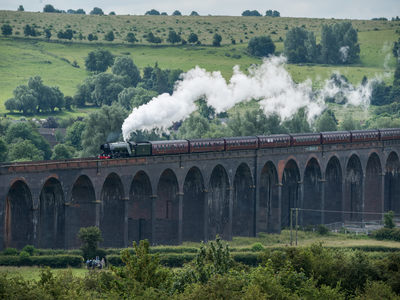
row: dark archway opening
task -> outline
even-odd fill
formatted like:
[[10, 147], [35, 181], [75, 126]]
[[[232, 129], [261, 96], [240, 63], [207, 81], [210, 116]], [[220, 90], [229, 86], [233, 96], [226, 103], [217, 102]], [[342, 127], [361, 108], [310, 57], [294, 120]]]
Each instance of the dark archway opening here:
[[65, 248], [65, 215], [64, 196], [60, 182], [54, 178], [49, 178], [44, 185], [40, 194], [39, 209], [38, 239], [38, 246], [41, 248]]
[[331, 157], [326, 168], [325, 178], [326, 182], [325, 183], [324, 210], [327, 210], [324, 214], [324, 223], [328, 224], [343, 221], [343, 212], [342, 214], [343, 206], [342, 179], [342, 172], [339, 160], [335, 157]]
[[220, 164], [214, 168], [214, 169], [211, 175], [209, 186], [208, 203], [208, 239], [210, 240], [215, 239], [216, 235], [220, 235], [224, 239], [229, 239], [231, 235], [230, 233], [229, 202], [230, 192], [230, 188], [228, 176], [224, 168]]
[[106, 179], [103, 185], [101, 196], [100, 228], [103, 236], [103, 241], [102, 245], [105, 247], [124, 247], [124, 239], [125, 209], [124, 194], [122, 182], [117, 174], [111, 173]]
[[400, 163], [398, 155], [392, 151], [389, 156], [386, 163], [385, 181], [384, 211], [386, 212], [391, 210], [398, 214], [400, 213]]
[[255, 232], [254, 213], [255, 215], [254, 202], [254, 192], [252, 176], [249, 167], [245, 164], [241, 164], [238, 168], [235, 175], [234, 180], [233, 208], [232, 227], [232, 234], [235, 236], [254, 236]]
[[320, 167], [316, 159], [312, 158], [308, 163], [306, 167], [304, 175], [303, 198], [303, 208], [305, 209], [302, 214], [301, 223], [304, 225], [313, 225], [322, 223], [322, 199], [321, 176], [321, 172]]
[[73, 186], [72, 191], [71, 202], [66, 210], [67, 244], [69, 248], [75, 248], [80, 246], [80, 242], [77, 237], [80, 228], [83, 227], [96, 226], [96, 205], [95, 192], [92, 184], [90, 180], [87, 176], [83, 175], [76, 180]]
[[290, 227], [290, 213], [292, 208], [299, 208], [300, 206], [299, 198], [300, 194], [299, 187], [300, 179], [300, 175], [298, 167], [294, 160], [290, 160], [286, 165], [283, 172], [282, 183], [282, 190], [281, 213], [281, 228]]
[[6, 200], [5, 223], [5, 247], [22, 248], [26, 245], [33, 244], [33, 216], [32, 212], [33, 210], [32, 197], [28, 186], [22, 181], [16, 181], [9, 190]]
[[132, 241], [140, 242], [138, 241], [145, 239], [152, 240], [151, 231], [152, 207], [152, 189], [150, 180], [146, 173], [140, 170], [134, 177], [131, 185], [130, 192], [128, 212], [128, 245], [132, 245]]
[[154, 242], [162, 244], [177, 244], [178, 242], [179, 210], [178, 185], [177, 179], [173, 171], [167, 168], [162, 174], [159, 181], [157, 189], [157, 197], [155, 210], [154, 233]]
[[202, 175], [199, 169], [195, 167], [191, 168], [186, 176], [183, 189], [184, 194], [183, 203], [183, 210], [182, 239], [185, 241], [197, 241], [205, 240], [204, 229], [205, 193], [204, 192], [204, 183]]
[[276, 169], [272, 162], [267, 162], [269, 163], [265, 164], [261, 172], [259, 194], [258, 219], [258, 231], [263, 232], [279, 232], [280, 227], [279, 210], [279, 198], [278, 181], [278, 177]]
[[[377, 154], [373, 153], [369, 158], [367, 164], [366, 170], [365, 185], [365, 189], [364, 196], [365, 194], [364, 212], [366, 212], [364, 220], [381, 220], [382, 218], [383, 207], [382, 206], [383, 203], [382, 198], [382, 179], [381, 175], [382, 171], [380, 160]], [[371, 214], [375, 212], [378, 214]]]
[[346, 169], [345, 188], [345, 209], [348, 213], [345, 214], [345, 220], [352, 222], [361, 222], [363, 219], [363, 199], [362, 195], [363, 191], [363, 175], [361, 163], [359, 159], [356, 155], [352, 155], [348, 162]]

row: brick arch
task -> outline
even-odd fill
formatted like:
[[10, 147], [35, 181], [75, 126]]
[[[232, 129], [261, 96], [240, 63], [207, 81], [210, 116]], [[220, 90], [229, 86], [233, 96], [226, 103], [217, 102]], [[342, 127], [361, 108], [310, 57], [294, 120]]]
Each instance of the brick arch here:
[[34, 240], [33, 208], [33, 204], [31, 192], [25, 180], [20, 178], [12, 181], [9, 188], [6, 199], [5, 216], [5, 247], [23, 248], [26, 244], [33, 244]]
[[81, 227], [96, 226], [96, 196], [94, 187], [90, 178], [86, 175], [79, 175], [73, 183], [70, 195], [70, 200], [66, 208], [66, 239], [67, 247], [72, 248], [76, 248], [80, 246], [80, 242], [77, 238], [77, 235]]
[[322, 185], [321, 181], [322, 177], [321, 167], [318, 161], [315, 157], [311, 157], [308, 161], [305, 168], [304, 172], [303, 181], [303, 199], [302, 208], [306, 209], [301, 213], [300, 220], [303, 225], [316, 224], [320, 224], [322, 221]]
[[345, 200], [344, 198], [345, 211], [350, 212], [345, 214], [345, 220], [359, 222], [363, 220], [363, 193], [363, 188], [364, 182], [363, 177], [364, 175], [360, 158], [357, 154], [352, 154], [347, 161], [346, 165], [345, 182]]
[[342, 221], [343, 199], [342, 187], [343, 183], [342, 167], [339, 159], [336, 155], [332, 155], [329, 159], [326, 166], [324, 180], [325, 178], [324, 189], [324, 203], [323, 207], [325, 211], [323, 215], [324, 219], [324, 223], [328, 224]]
[[232, 234], [235, 236], [254, 236], [255, 232], [255, 211], [253, 178], [249, 166], [245, 163], [241, 163], [237, 168], [235, 174], [233, 184], [233, 206], [232, 229]]
[[183, 192], [182, 237], [183, 241], [200, 241], [205, 239], [205, 205], [206, 195], [203, 175], [198, 167], [194, 166], [187, 171], [184, 181], [183, 188]]
[[38, 230], [38, 246], [41, 248], [65, 248], [65, 202], [64, 195], [61, 183], [57, 177], [52, 176], [47, 178], [42, 187], [39, 198], [39, 207]]
[[387, 157], [385, 165], [385, 169], [384, 190], [385, 190], [384, 197], [384, 211], [386, 212], [391, 210], [398, 214], [400, 213], [400, 161], [399, 156], [396, 151], [391, 151]]
[[150, 178], [146, 172], [141, 170], [136, 173], [131, 182], [129, 194], [129, 200], [127, 209], [128, 225], [128, 245], [131, 245], [133, 241], [139, 242], [141, 240], [145, 239], [152, 240], [152, 207], [153, 193]]
[[282, 175], [282, 183], [281, 218], [281, 228], [290, 226], [290, 212], [291, 208], [300, 207], [301, 203], [300, 202], [300, 173], [299, 168], [297, 162], [293, 159], [289, 159], [285, 165]]
[[[365, 189], [364, 193], [365, 197], [364, 206], [364, 212], [369, 213], [365, 215], [365, 220], [379, 220], [383, 217], [379, 213], [383, 212], [382, 185], [382, 169], [381, 162], [379, 156], [376, 152], [372, 152], [369, 156], [366, 167], [365, 172], [365, 183], [364, 187]], [[369, 214], [372, 212], [376, 212], [379, 214]]]
[[154, 241], [165, 244], [178, 244], [179, 207], [179, 196], [178, 198], [179, 189], [177, 177], [174, 171], [168, 168], [169, 169], [164, 170], [160, 176], [157, 187], [157, 196], [155, 206], [154, 224], [155, 228], [153, 228], [154, 237]]
[[214, 239], [217, 234], [221, 236], [225, 239], [229, 239], [231, 235], [230, 221], [230, 195], [231, 191], [228, 174], [222, 165], [219, 164], [214, 167], [210, 177], [208, 192], [208, 220], [207, 225], [208, 231], [207, 235], [208, 239]]
[[257, 227], [259, 231], [266, 232], [278, 232], [280, 228], [279, 199], [279, 193], [278, 186], [279, 186], [277, 169], [272, 161], [267, 161], [264, 165], [261, 171], [260, 177], [259, 188], [259, 203], [257, 213], [258, 225]]
[[300, 163], [296, 156], [290, 155], [284, 160], [280, 160], [277, 165], [278, 175], [279, 182], [282, 183], [285, 169], [289, 162], [294, 162], [298, 169], [300, 174], [299, 181], [301, 181], [300, 164]]
[[102, 245], [105, 247], [122, 247], [126, 244], [124, 243], [125, 203], [124, 187], [120, 178], [116, 173], [112, 172], [106, 178], [103, 184], [101, 192], [101, 197], [100, 218], [99, 222], [103, 237], [103, 241]]

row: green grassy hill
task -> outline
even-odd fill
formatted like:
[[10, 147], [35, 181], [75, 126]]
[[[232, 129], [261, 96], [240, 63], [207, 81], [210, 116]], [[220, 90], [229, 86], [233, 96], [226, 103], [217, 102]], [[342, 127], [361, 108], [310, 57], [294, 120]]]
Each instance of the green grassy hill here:
[[[283, 39], [290, 28], [298, 26], [314, 31], [318, 40], [322, 25], [344, 21], [331, 19], [281, 18], [259, 17], [241, 17], [135, 16], [99, 16], [0, 11], [0, 25], [7, 23], [13, 27], [13, 36], [0, 38], [0, 114], [5, 112], [4, 101], [11, 97], [16, 86], [26, 83], [30, 76], [40, 75], [46, 85], [58, 86], [65, 95], [74, 95], [77, 85], [89, 75], [84, 66], [84, 59], [90, 51], [100, 47], [110, 50], [114, 55], [129, 55], [140, 68], [157, 63], [160, 67], [187, 70], [198, 65], [210, 71], [220, 70], [224, 77], [230, 79], [233, 65], [240, 65], [242, 70], [246, 70], [251, 64], [260, 63], [260, 59], [249, 56], [246, 52], [247, 43], [252, 36], [270, 35], [275, 42], [278, 54], [283, 51]], [[391, 83], [395, 61], [390, 55], [393, 42], [399, 38], [400, 22], [357, 20], [350, 20], [358, 31], [361, 51], [359, 64], [347, 66], [313, 65], [288, 65], [287, 68], [295, 81], [299, 82], [309, 78], [313, 80], [315, 86], [330, 76], [333, 71], [338, 71], [345, 75], [352, 83], [359, 83], [364, 75], [370, 78], [378, 75]], [[169, 30], [176, 30], [185, 40], [191, 32], [198, 34], [201, 45], [171, 45], [166, 42]], [[49, 27], [53, 36], [47, 42], [43, 36], [24, 38], [23, 27], [27, 24], [33, 26], [40, 32]], [[151, 31], [164, 40], [160, 45], [150, 45], [143, 36]], [[75, 32], [72, 41], [61, 40], [57, 39], [57, 31], [71, 29]], [[214, 33], [222, 34], [222, 47], [211, 47]], [[133, 32], [139, 41], [133, 45], [125, 41], [125, 37], [128, 32]], [[114, 30], [115, 40], [111, 42], [104, 41], [104, 33]], [[97, 34], [100, 39], [96, 42], [89, 42], [86, 37], [90, 33]], [[79, 68], [72, 66], [75, 60]], [[384, 72], [389, 72], [387, 77], [383, 76]], [[79, 40], [79, 33], [84, 38]], [[237, 43], [232, 45], [232, 38]]]

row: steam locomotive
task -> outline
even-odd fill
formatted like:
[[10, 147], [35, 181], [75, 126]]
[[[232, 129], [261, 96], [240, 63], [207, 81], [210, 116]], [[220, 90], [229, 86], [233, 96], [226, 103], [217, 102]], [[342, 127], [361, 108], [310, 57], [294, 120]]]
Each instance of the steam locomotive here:
[[383, 141], [400, 139], [400, 128], [395, 128], [391, 129], [343, 131], [312, 133], [290, 134], [281, 134], [265, 136], [256, 136], [236, 137], [209, 139], [172, 140], [137, 142], [124, 142], [106, 143], [100, 146], [102, 153], [98, 158], [103, 159], [160, 155], [184, 154], [223, 151], [246, 150], [252, 150], [268, 148], [304, 146], [309, 146], [329, 144], [337, 144], [354, 143], [374, 141]]

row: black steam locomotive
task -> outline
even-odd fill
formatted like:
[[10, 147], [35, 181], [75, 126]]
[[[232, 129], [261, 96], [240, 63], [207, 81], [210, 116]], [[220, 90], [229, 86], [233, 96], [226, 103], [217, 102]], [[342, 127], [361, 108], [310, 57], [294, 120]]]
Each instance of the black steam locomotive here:
[[336, 144], [353, 143], [375, 141], [382, 141], [400, 139], [400, 128], [386, 129], [325, 132], [317, 133], [287, 134], [281, 134], [265, 136], [258, 136], [236, 137], [208, 139], [174, 140], [153, 141], [143, 142], [123, 142], [107, 143], [100, 146], [102, 153], [98, 158], [103, 159], [146, 156], [157, 155], [184, 154], [221, 151], [250, 150], [283, 147], [309, 146], [329, 144]]

